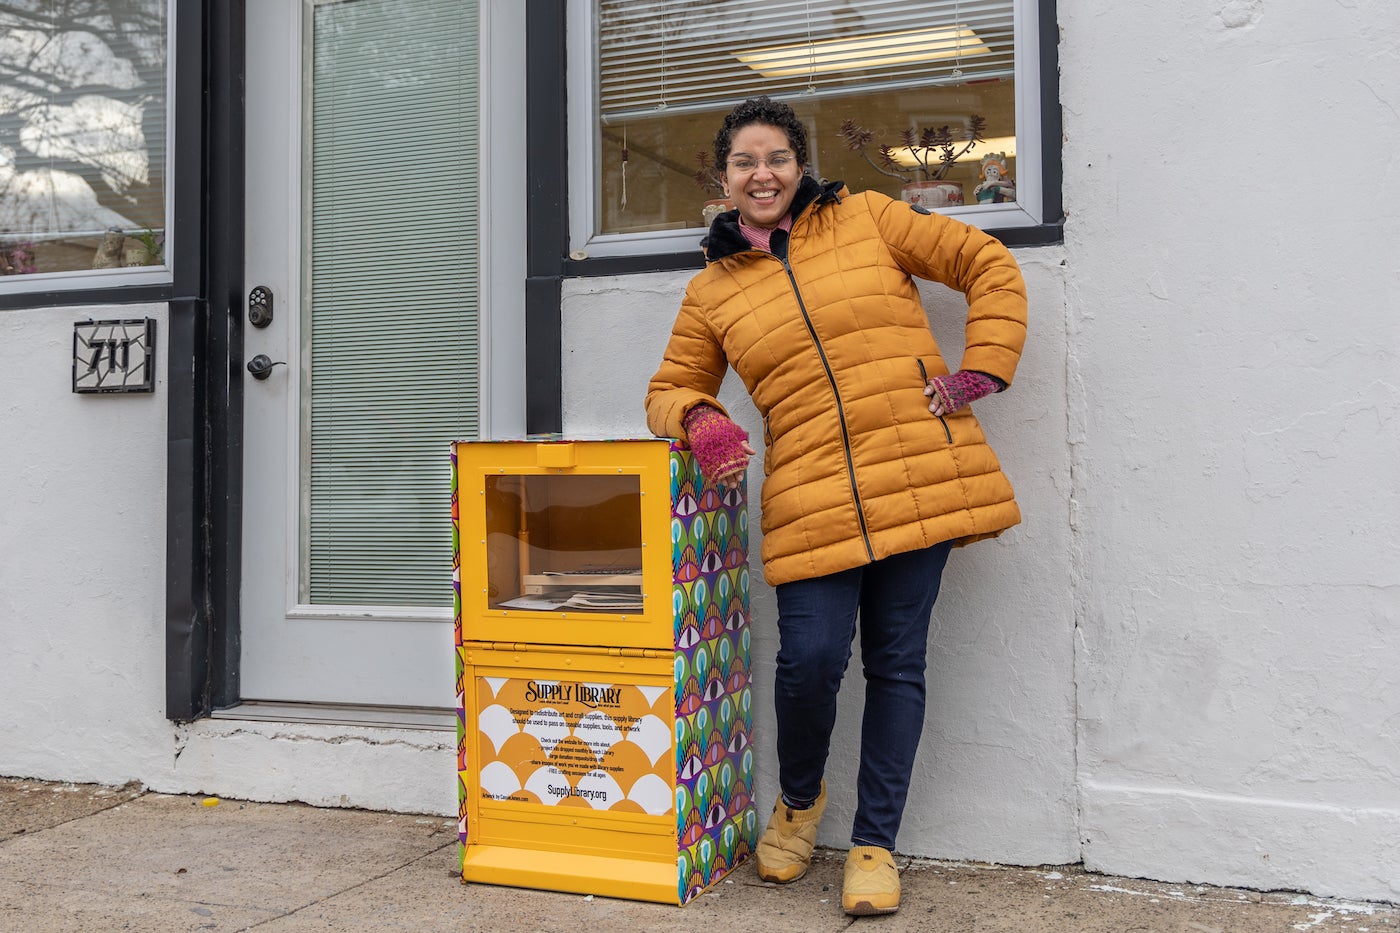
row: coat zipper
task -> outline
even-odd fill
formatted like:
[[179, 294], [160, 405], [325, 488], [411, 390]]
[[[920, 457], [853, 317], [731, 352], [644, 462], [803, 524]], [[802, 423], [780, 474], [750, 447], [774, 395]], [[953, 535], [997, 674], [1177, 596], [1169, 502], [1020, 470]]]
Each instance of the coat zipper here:
[[[941, 423], [944, 429], [947, 441], [951, 446], [952, 442], [951, 431], [943, 415], [936, 416]], [[929, 380], [925, 365], [921, 359], [916, 358], [925, 386], [928, 384]]]
[[791, 267], [787, 259], [780, 259], [794, 292], [802, 317], [819, 356], [835, 398], [843, 448], [850, 486], [857, 512], [857, 516], [863, 543], [865, 547], [869, 561], [874, 562], [875, 558], [863, 512], [863, 505], [856, 483], [849, 431], [844, 414], [844, 406], [831, 367], [807, 310]]

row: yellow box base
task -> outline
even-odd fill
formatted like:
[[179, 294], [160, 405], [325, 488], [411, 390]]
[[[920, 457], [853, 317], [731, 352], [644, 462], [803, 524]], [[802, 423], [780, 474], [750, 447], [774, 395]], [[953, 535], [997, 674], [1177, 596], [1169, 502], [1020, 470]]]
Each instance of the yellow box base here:
[[650, 901], [675, 905], [679, 903], [676, 863], [534, 850], [488, 845], [473, 845], [466, 850], [463, 860], [462, 877], [464, 881]]

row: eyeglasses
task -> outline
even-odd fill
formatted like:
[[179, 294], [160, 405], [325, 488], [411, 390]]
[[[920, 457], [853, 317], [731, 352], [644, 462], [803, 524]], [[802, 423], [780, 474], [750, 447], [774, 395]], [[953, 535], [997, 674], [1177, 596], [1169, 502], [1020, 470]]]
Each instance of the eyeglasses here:
[[750, 174], [756, 171], [760, 164], [766, 164], [770, 171], [777, 173], [785, 170], [796, 162], [795, 157], [790, 154], [771, 155], [765, 159], [755, 159], [747, 156], [729, 160], [727, 164], [734, 171], [740, 174]]

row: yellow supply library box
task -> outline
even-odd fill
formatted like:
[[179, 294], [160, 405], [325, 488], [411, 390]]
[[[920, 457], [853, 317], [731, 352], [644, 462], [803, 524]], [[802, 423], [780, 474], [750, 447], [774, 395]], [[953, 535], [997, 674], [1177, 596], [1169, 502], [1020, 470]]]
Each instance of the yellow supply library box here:
[[453, 449], [454, 584], [456, 589], [459, 829], [463, 880], [684, 904], [749, 857], [755, 844], [756, 818], [752, 798], [748, 524], [744, 486], [730, 491], [704, 482], [688, 448], [671, 440], [572, 440], [552, 437], [517, 441], [458, 442]]

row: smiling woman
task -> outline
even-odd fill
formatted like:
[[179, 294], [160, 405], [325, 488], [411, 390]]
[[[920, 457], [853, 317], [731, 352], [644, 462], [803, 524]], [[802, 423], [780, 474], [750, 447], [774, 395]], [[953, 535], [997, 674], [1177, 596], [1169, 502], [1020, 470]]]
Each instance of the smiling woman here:
[[25, 275], [165, 264], [167, 80], [167, 0], [42, 0], [26, 4], [6, 4], [0, 11], [0, 275]]
[[[768, 882], [792, 882], [806, 872], [826, 799], [825, 765], [836, 714], [836, 699], [858, 627], [866, 683], [855, 818], [843, 885], [842, 906], [852, 916], [892, 912], [899, 907], [899, 879], [892, 857], [924, 717], [925, 644], [942, 571], [952, 547], [995, 536], [1020, 521], [1014, 495], [969, 405], [1010, 385], [1025, 339], [1026, 291], [1016, 263], [1004, 246], [976, 228], [877, 192], [852, 193], [838, 182], [819, 183], [799, 171], [808, 144], [802, 122], [788, 105], [761, 95], [734, 106], [715, 135], [714, 152], [735, 209], [716, 216], [702, 244], [707, 265], [689, 281], [665, 353], [644, 400], [649, 428], [659, 436], [683, 438], [707, 479], [724, 485], [742, 477], [756, 452], [716, 396], [731, 367], [748, 390], [763, 425], [762, 558], [765, 581], [775, 588], [779, 642], [773, 682], [780, 797], [756, 850], [758, 875]], [[965, 352], [955, 372], [941, 356], [914, 279], [935, 281], [966, 294]]]

